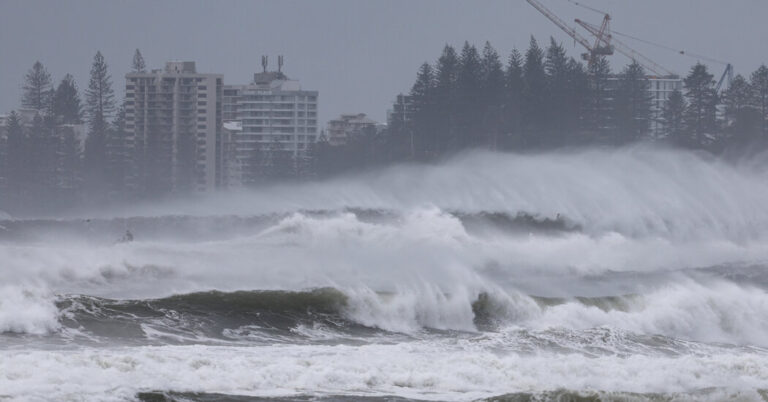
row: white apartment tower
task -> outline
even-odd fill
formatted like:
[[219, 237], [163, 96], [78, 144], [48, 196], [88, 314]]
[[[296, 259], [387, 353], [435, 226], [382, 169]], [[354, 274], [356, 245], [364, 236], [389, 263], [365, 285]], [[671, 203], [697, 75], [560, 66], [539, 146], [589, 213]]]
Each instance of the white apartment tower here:
[[[316, 140], [318, 133], [317, 114], [318, 110], [318, 91], [302, 90], [298, 81], [291, 80], [279, 70], [268, 72], [266, 68], [266, 58], [262, 59], [263, 72], [255, 73], [252, 83], [244, 85], [226, 85], [223, 89], [223, 117], [225, 121], [240, 121], [240, 131], [236, 133], [235, 141], [236, 155], [242, 168], [242, 179], [248, 183], [258, 171], [255, 155], [269, 153], [272, 158], [286, 157], [295, 160], [306, 156], [307, 151]], [[278, 65], [282, 68], [282, 57]]]
[[214, 189], [221, 180], [221, 166], [219, 145], [222, 127], [222, 97], [223, 75], [196, 73], [195, 62], [167, 62], [164, 70], [156, 70], [126, 74], [126, 127], [137, 170], [132, 176], [133, 185], [141, 191], [156, 195], [171, 192], [182, 192], [192, 190], [204, 191]]
[[672, 93], [676, 90], [683, 92], [683, 82], [681, 78], [677, 76], [652, 76], [648, 78], [648, 91], [651, 98], [651, 111], [652, 117], [651, 119], [650, 130], [655, 139], [663, 136], [664, 132], [664, 125], [662, 115], [663, 110], [666, 103]]

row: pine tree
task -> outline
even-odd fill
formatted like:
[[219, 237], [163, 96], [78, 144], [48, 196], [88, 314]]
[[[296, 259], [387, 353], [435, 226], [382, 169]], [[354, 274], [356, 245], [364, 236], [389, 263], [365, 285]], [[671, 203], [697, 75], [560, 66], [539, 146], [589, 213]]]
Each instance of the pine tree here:
[[546, 75], [543, 61], [544, 55], [535, 38], [531, 37], [529, 47], [526, 52], [522, 75], [523, 79], [522, 104], [522, 139], [524, 147], [536, 147], [541, 145], [542, 141], [541, 137], [547, 125], [546, 100]]
[[568, 61], [567, 67], [568, 71], [568, 80], [570, 84], [570, 97], [568, 111], [565, 124], [570, 132], [568, 138], [565, 139], [565, 144], [577, 144], [585, 142], [584, 136], [585, 118], [590, 96], [590, 77], [584, 64], [571, 57]]
[[[411, 149], [411, 140], [413, 135], [411, 106], [410, 97], [401, 93], [396, 98], [391, 115], [388, 118], [388, 123], [386, 147], [389, 161], [400, 161], [410, 158], [412, 154]], [[325, 156], [329, 156], [336, 153], [328, 143], [318, 148], [318, 154]], [[327, 165], [329, 173], [334, 169], [335, 164], [332, 162]]]
[[126, 128], [125, 108], [122, 104], [118, 109], [116, 116], [107, 133], [105, 148], [105, 176], [107, 180], [110, 198], [116, 198], [125, 195], [128, 189], [128, 182], [132, 174], [131, 157], [130, 153], [131, 145], [128, 141], [128, 135]]
[[60, 127], [57, 136], [57, 173], [56, 184], [57, 196], [62, 199], [63, 203], [73, 204], [78, 201], [78, 194], [82, 183], [81, 174], [81, 158], [79, 141], [74, 130], [64, 127]]
[[751, 75], [750, 82], [753, 92], [753, 97], [757, 111], [760, 117], [761, 125], [761, 131], [763, 139], [768, 139], [768, 67], [763, 64]]
[[137, 73], [141, 73], [145, 72], [145, 64], [144, 59], [139, 49], [136, 49], [134, 55], [132, 63], [132, 72]]
[[674, 90], [669, 96], [663, 107], [662, 112], [664, 139], [673, 144], [680, 146], [686, 146], [690, 144], [686, 137], [685, 128], [684, 116], [687, 106], [684, 98], [682, 94], [679, 90]]
[[568, 130], [572, 130], [569, 117], [578, 106], [573, 103], [573, 91], [568, 63], [564, 48], [550, 37], [550, 45], [546, 50], [545, 65], [546, 78], [545, 104], [546, 123], [544, 135], [542, 137], [542, 144], [552, 147], [564, 144]]
[[412, 100], [413, 115], [412, 122], [412, 134], [408, 146], [410, 150], [410, 157], [414, 158], [418, 156], [423, 159], [428, 159], [435, 156], [436, 152], [434, 144], [436, 140], [434, 133], [436, 125], [434, 111], [434, 78], [432, 68], [428, 63], [423, 63], [418, 72], [416, 81], [411, 89], [410, 95]]
[[90, 76], [89, 86], [86, 92], [86, 113], [88, 117], [89, 131], [85, 147], [85, 167], [86, 171], [85, 178], [92, 190], [104, 184], [104, 174], [106, 151], [106, 138], [108, 126], [108, 120], [114, 110], [114, 95], [111, 85], [111, 79], [107, 70], [107, 66], [101, 53], [97, 51], [92, 66]]
[[457, 105], [456, 116], [457, 142], [455, 146], [457, 150], [477, 145], [482, 113], [482, 89], [481, 62], [479, 54], [475, 46], [465, 42], [461, 52], [459, 72], [457, 76], [456, 89], [456, 99]]
[[435, 144], [438, 154], [441, 154], [448, 150], [455, 141], [455, 128], [454, 117], [457, 110], [456, 101], [456, 83], [459, 67], [459, 62], [458, 57], [454, 48], [446, 44], [435, 68], [435, 89], [434, 93], [435, 105], [435, 111], [437, 118], [436, 134], [437, 140]]
[[649, 84], [642, 66], [634, 60], [632, 63], [625, 67], [618, 77], [618, 86], [614, 98], [614, 121], [616, 128], [616, 142], [625, 143], [638, 140], [647, 136], [649, 131], [651, 118], [651, 98], [648, 92]]
[[29, 128], [28, 146], [26, 155], [29, 159], [30, 173], [30, 182], [31, 194], [35, 205], [44, 200], [52, 193], [56, 186], [57, 176], [57, 158], [56, 156], [57, 138], [54, 127], [46, 123], [43, 117], [40, 113], [36, 113]]
[[58, 118], [64, 124], [77, 124], [81, 123], [82, 117], [82, 107], [76, 84], [72, 75], [68, 74], [62, 79], [53, 96], [52, 109], [52, 114]]
[[505, 77], [501, 60], [496, 50], [492, 47], [490, 43], [486, 41], [483, 51], [481, 66], [482, 91], [481, 96], [481, 102], [483, 110], [483, 114], [481, 117], [481, 129], [484, 136], [481, 140], [482, 144], [488, 146], [492, 149], [497, 149], [499, 146], [499, 138], [503, 129], [505, 94]]
[[28, 157], [28, 140], [24, 132], [19, 115], [16, 111], [11, 111], [8, 117], [7, 122], [6, 156], [3, 168], [10, 201], [15, 204], [24, 199], [26, 188], [29, 181], [30, 165], [30, 161]]
[[512, 149], [518, 143], [522, 124], [521, 115], [523, 84], [522, 55], [514, 48], [510, 55], [505, 75], [505, 87], [504, 120], [503, 127], [505, 134], [501, 145], [505, 149]]
[[748, 81], [742, 75], [737, 75], [723, 95], [723, 102], [725, 106], [726, 128], [727, 133], [735, 142], [745, 143], [756, 140], [760, 137], [761, 125], [759, 112], [755, 106], [754, 97], [755, 92]]
[[589, 85], [585, 115], [585, 122], [587, 131], [591, 134], [591, 137], [598, 142], [609, 142], [609, 134], [613, 130], [612, 107], [610, 100], [613, 96], [612, 92], [608, 84], [611, 71], [606, 57], [599, 57], [588, 67], [589, 79]]
[[52, 89], [51, 76], [40, 62], [36, 61], [33, 66], [28, 72], [25, 77], [25, 83], [23, 87], [23, 93], [21, 102], [23, 107], [34, 109], [43, 112], [49, 107], [51, 90]]
[[692, 69], [688, 76], [684, 80], [685, 96], [687, 100], [687, 107], [685, 113], [685, 125], [693, 147], [703, 147], [710, 143], [715, 137], [717, 133], [716, 107], [717, 103], [717, 95], [713, 87], [714, 84], [713, 75], [709, 73], [706, 66], [698, 62]]

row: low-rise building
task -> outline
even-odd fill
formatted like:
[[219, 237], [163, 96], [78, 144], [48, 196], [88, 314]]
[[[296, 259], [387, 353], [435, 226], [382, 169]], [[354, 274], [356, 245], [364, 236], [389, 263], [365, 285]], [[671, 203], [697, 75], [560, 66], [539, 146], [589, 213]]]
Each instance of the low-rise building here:
[[336, 146], [344, 145], [351, 139], [358, 137], [367, 137], [375, 135], [380, 129], [381, 125], [377, 122], [369, 118], [363, 113], [357, 114], [344, 114], [339, 117], [328, 122], [327, 129], [325, 133], [330, 146]]

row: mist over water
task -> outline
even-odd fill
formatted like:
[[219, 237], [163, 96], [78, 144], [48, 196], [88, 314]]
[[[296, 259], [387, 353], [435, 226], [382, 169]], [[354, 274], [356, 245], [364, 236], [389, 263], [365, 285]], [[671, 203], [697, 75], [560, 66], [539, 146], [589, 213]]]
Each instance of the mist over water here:
[[[737, 163], [669, 149], [636, 147], [619, 149], [588, 149], [525, 155], [478, 152], [464, 154], [434, 166], [403, 165], [322, 182], [277, 185], [246, 191], [110, 208], [89, 215], [0, 221], [0, 374], [0, 397], [132, 399], [140, 392], [206, 392], [256, 396], [341, 395], [396, 396], [421, 399], [464, 400], [514, 393], [591, 392], [656, 393], [687, 400], [738, 398], [758, 400], [768, 381], [768, 187], [765, 174], [768, 160], [759, 155]], [[135, 234], [135, 242], [116, 243], [127, 228]]]

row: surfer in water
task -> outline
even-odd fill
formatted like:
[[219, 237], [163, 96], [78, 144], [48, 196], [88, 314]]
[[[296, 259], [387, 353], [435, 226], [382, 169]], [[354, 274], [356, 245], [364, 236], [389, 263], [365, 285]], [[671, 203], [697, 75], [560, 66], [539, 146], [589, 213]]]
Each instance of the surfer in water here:
[[132, 242], [134, 239], [134, 237], [130, 230], [126, 230], [125, 234], [123, 236], [120, 240], [119, 242], [121, 243]]

